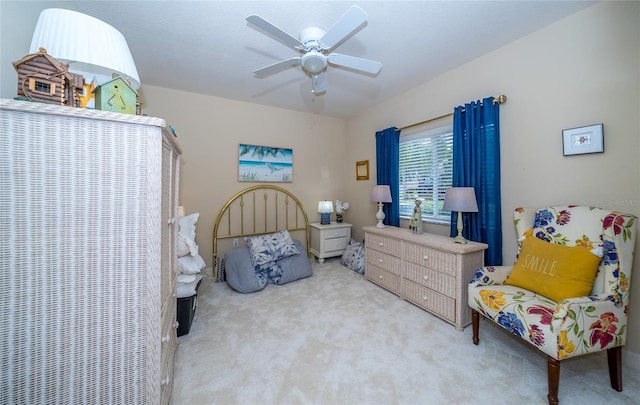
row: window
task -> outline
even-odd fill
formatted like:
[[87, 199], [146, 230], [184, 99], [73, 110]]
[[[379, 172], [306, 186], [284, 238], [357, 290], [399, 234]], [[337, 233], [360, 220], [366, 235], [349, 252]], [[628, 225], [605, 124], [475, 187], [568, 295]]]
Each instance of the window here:
[[433, 222], [445, 222], [450, 220], [450, 212], [442, 209], [446, 190], [452, 186], [452, 169], [453, 161], [452, 156], [453, 136], [452, 125], [421, 132], [406, 136], [401, 136], [399, 148], [399, 192], [400, 216], [408, 218], [412, 215], [416, 198], [423, 200], [421, 207], [423, 220]]

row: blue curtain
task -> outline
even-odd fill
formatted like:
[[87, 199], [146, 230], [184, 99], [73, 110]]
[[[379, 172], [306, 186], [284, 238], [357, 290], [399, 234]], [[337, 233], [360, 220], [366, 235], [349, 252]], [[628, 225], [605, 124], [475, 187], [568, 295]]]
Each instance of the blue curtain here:
[[[471, 102], [455, 108], [453, 119], [453, 187], [474, 187], [480, 212], [463, 214], [463, 236], [470, 240], [487, 243], [489, 247], [485, 252], [485, 265], [502, 266], [502, 242], [500, 170], [499, 105], [490, 97], [481, 101]], [[452, 213], [451, 237], [457, 234], [456, 228], [457, 213]]]
[[400, 226], [399, 200], [399, 142], [400, 132], [394, 126], [380, 131], [376, 132], [376, 143], [377, 185], [389, 185], [391, 191], [392, 203], [385, 203], [383, 209], [385, 216], [384, 224], [394, 226]]

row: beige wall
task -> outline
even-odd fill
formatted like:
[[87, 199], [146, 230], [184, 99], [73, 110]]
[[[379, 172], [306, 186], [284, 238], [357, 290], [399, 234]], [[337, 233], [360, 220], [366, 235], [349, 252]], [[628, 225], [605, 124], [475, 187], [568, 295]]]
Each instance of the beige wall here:
[[319, 200], [329, 199], [334, 200], [344, 196], [344, 176], [347, 161], [345, 152], [346, 124], [344, 120], [190, 93], [177, 91], [145, 85], [142, 91], [143, 113], [164, 118], [176, 130], [178, 142], [183, 150], [181, 169], [180, 205], [184, 205], [186, 213], [200, 212], [196, 240], [199, 246], [200, 253], [208, 265], [212, 266], [212, 238], [215, 219], [226, 201], [237, 192], [258, 183], [238, 182], [238, 148], [240, 143], [289, 148], [293, 150], [293, 183], [272, 183], [287, 188], [299, 198], [304, 206], [311, 222], [319, 222], [320, 218], [316, 211]]
[[[347, 122], [347, 158], [351, 166], [358, 160], [369, 159], [372, 163], [372, 179], [375, 179], [375, 147], [372, 134], [377, 130], [392, 126], [400, 127], [451, 112], [454, 107], [469, 101], [502, 94], [508, 95], [508, 101], [500, 108], [504, 264], [514, 263], [516, 251], [515, 231], [511, 221], [513, 209], [519, 206], [537, 206], [549, 204], [585, 204], [613, 208], [640, 216], [640, 2], [600, 3], [445, 74], [380, 105]], [[604, 122], [605, 153], [564, 157], [561, 142], [561, 129], [576, 127]], [[374, 223], [375, 205], [368, 202], [369, 191], [375, 180], [359, 182], [347, 176], [347, 200], [355, 202], [350, 220], [354, 222], [354, 236], [362, 239], [361, 225]], [[636, 280], [632, 287], [631, 319], [627, 344], [630, 351], [640, 354], [640, 283]], [[634, 264], [636, 272], [640, 271], [640, 254], [636, 254]], [[640, 252], [640, 238], [635, 251]]]

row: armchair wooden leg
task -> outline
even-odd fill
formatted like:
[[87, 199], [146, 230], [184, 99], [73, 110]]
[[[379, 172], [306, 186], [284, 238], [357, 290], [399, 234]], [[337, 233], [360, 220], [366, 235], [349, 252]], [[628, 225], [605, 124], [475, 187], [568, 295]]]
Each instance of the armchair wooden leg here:
[[560, 361], [557, 360], [550, 356], [548, 356], [547, 359], [548, 385], [548, 394], [547, 396], [549, 405], [557, 405], [559, 402], [558, 398], [558, 394], [560, 371]]
[[478, 345], [479, 343], [479, 336], [478, 338], [479, 330], [479, 313], [475, 310], [472, 309], [471, 311], [472, 319], [473, 344]]
[[607, 350], [608, 365], [611, 385], [612, 388], [619, 392], [622, 391], [622, 346], [618, 346]]

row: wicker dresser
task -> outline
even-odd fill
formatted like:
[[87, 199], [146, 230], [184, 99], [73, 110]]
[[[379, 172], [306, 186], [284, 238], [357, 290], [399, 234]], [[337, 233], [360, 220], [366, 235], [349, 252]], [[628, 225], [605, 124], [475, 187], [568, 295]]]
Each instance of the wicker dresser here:
[[382, 287], [454, 325], [459, 331], [472, 321], [467, 303], [467, 286], [477, 268], [483, 266], [483, 251], [489, 246], [481, 243], [469, 242], [465, 245], [454, 243], [452, 238], [431, 234], [414, 234], [410, 230], [388, 226], [384, 228], [364, 227], [366, 260], [365, 275], [366, 279]]
[[11, 100], [0, 100], [0, 236], [1, 242], [0, 301], [0, 404], [43, 403], [168, 404], [171, 398], [174, 357], [176, 348], [176, 263], [175, 250], [179, 157], [179, 147], [162, 119]]

